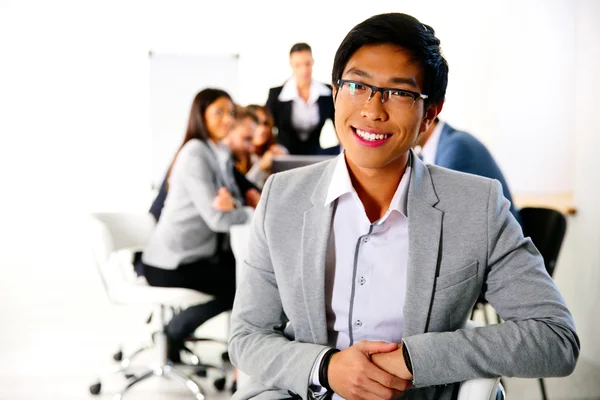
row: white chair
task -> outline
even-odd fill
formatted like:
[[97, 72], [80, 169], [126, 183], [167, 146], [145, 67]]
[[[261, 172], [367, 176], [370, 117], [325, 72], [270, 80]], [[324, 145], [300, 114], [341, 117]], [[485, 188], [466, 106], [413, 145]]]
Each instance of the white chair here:
[[[156, 358], [145, 373], [136, 376], [128, 375], [131, 379], [114, 399], [119, 400], [130, 387], [153, 376], [171, 377], [184, 383], [193, 394], [197, 400], [205, 400], [200, 386], [186, 374], [173, 366], [167, 359], [166, 311], [180, 308], [209, 301], [212, 297], [190, 289], [154, 287], [148, 285], [145, 279], [136, 277], [133, 270], [132, 259], [133, 252], [142, 250], [149, 238], [155, 226], [154, 218], [149, 214], [115, 213], [99, 213], [91, 215], [90, 232], [92, 240], [94, 259], [109, 299], [113, 303], [119, 305], [147, 305], [156, 309], [153, 315], [161, 323], [161, 329], [153, 334], [153, 344], [140, 349], [121, 361], [119, 365], [113, 372], [126, 372], [133, 357], [147, 348], [155, 348]], [[101, 390], [101, 382], [99, 378], [90, 388], [91, 394], [99, 394]], [[220, 368], [200, 363], [197, 357], [191, 358], [199, 367]], [[223, 374], [221, 381], [225, 379]]]
[[[461, 383], [458, 395], [458, 400], [503, 400], [505, 397], [504, 389], [500, 383], [500, 378], [488, 379], [475, 379], [466, 381]], [[247, 254], [250, 228], [249, 224], [231, 226], [230, 235], [231, 247], [236, 259], [236, 276], [237, 282], [240, 282], [244, 272], [244, 260]], [[238, 379], [237, 388], [242, 387], [249, 382], [249, 376], [240, 371], [238, 375]], [[468, 321], [467, 328], [476, 328], [478, 325], [472, 321]]]

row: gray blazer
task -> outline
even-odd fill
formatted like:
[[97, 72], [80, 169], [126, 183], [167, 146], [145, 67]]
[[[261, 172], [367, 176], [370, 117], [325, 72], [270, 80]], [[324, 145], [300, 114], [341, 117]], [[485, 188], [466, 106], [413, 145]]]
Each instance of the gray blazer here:
[[[415, 389], [408, 391], [406, 399], [449, 399], [452, 394], [452, 385], [442, 385], [476, 378], [503, 376], [534, 377], [567, 375], [573, 371], [579, 352], [579, 343], [572, 318], [554, 283], [545, 270], [542, 258], [509, 211], [509, 202], [503, 197], [501, 185], [497, 181], [427, 165], [413, 155], [414, 163], [408, 195], [409, 241], [408, 283], [404, 312], [405, 324], [404, 341], [412, 359]], [[325, 259], [334, 205], [323, 206], [336, 161], [327, 162], [274, 175], [268, 180], [253, 221], [245, 275], [238, 287], [231, 322], [230, 354], [233, 363], [251, 376], [253, 382], [236, 393], [234, 399], [289, 399], [288, 389], [307, 400], [309, 375], [317, 357], [328, 344], [325, 308]], [[502, 324], [467, 330], [463, 329], [481, 291], [506, 322]]]
[[220, 187], [226, 186], [231, 193], [240, 197], [238, 188], [227, 182], [233, 182], [233, 164], [229, 165], [232, 179], [225, 179], [222, 170], [219, 166], [216, 156], [206, 143], [198, 139], [192, 139], [183, 146], [178, 154], [170, 175], [170, 187], [160, 219], [143, 253], [143, 262], [148, 265], [165, 269], [175, 269], [181, 264], [189, 263], [216, 254], [217, 232], [227, 233], [231, 225], [244, 223], [249, 216], [244, 209], [236, 209], [231, 212], [219, 212], [213, 208], [212, 203]]

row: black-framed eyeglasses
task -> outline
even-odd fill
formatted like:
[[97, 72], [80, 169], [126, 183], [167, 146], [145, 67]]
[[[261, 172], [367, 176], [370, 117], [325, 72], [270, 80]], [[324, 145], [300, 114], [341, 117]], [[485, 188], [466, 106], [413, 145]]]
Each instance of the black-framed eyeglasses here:
[[390, 107], [405, 109], [412, 109], [416, 101], [420, 98], [424, 100], [428, 98], [428, 95], [408, 90], [395, 88], [382, 88], [356, 81], [351, 80], [339, 79], [337, 82], [339, 89], [339, 93], [348, 98], [357, 104], [363, 104], [371, 100], [376, 92], [380, 92], [381, 103], [388, 103]]

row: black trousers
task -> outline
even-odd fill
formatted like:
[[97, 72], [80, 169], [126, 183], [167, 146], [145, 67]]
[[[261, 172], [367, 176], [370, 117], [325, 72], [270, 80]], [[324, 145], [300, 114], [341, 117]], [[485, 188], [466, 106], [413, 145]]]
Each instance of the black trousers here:
[[196, 329], [205, 322], [225, 311], [232, 310], [236, 284], [235, 279], [235, 258], [231, 252], [226, 252], [214, 257], [199, 260], [189, 264], [183, 264], [173, 271], [159, 268], [142, 263], [141, 259], [136, 260], [136, 271], [142, 270], [147, 282], [152, 286], [187, 288], [214, 296], [213, 300], [197, 305], [191, 306], [174, 316], [167, 326], [167, 338], [172, 341], [181, 341], [187, 337], [191, 336]]

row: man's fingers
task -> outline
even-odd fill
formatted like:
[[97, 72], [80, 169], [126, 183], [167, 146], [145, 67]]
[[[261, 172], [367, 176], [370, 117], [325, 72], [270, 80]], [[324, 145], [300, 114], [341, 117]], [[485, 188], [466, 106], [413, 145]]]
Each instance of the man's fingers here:
[[372, 400], [390, 400], [395, 399], [399, 397], [401, 393], [394, 391], [381, 387], [384, 390], [379, 390], [377, 394], [369, 389], [373, 388], [365, 389], [367, 388], [361, 388], [356, 390], [355, 397], [359, 399]]
[[379, 353], [385, 353], [393, 351], [398, 349], [398, 344], [394, 343], [390, 343], [379, 341], [376, 342], [372, 341], [363, 341], [356, 344], [365, 354], [369, 355]]
[[405, 391], [411, 383], [398, 377], [397, 377], [382, 370], [374, 364], [372, 364], [365, 368], [367, 377], [375, 382], [380, 385], [387, 388], [393, 389], [397, 391]]

